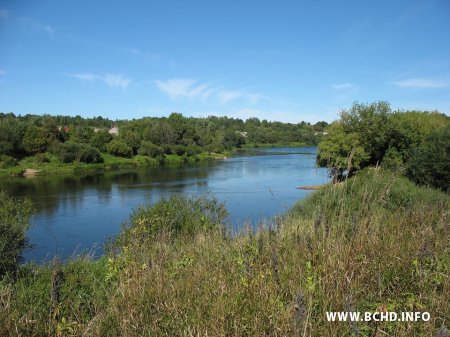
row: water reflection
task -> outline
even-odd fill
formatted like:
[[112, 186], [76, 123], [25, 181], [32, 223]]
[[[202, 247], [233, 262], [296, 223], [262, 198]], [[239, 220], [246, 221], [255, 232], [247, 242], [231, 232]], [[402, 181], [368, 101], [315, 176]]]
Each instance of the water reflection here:
[[[26, 258], [40, 261], [58, 254], [63, 258], [69, 256], [77, 249], [90, 249], [95, 244], [100, 246], [104, 240], [118, 233], [123, 222], [127, 220], [132, 210], [140, 204], [157, 201], [162, 197], [177, 193], [192, 195], [203, 195], [211, 193], [224, 202], [230, 213], [232, 223], [237, 228], [247, 221], [256, 222], [287, 210], [296, 201], [304, 197], [311, 192], [296, 189], [297, 186], [320, 184], [327, 180], [326, 172], [315, 168], [315, 148], [287, 149], [266, 149], [221, 161], [204, 162], [191, 166], [157, 168], [110, 172], [80, 176], [62, 176], [38, 177], [31, 179], [12, 178], [0, 180], [0, 189], [13, 196], [31, 198], [35, 208], [34, 224], [29, 233], [31, 241], [36, 247], [26, 252]], [[101, 247], [95, 251], [101, 253]]]

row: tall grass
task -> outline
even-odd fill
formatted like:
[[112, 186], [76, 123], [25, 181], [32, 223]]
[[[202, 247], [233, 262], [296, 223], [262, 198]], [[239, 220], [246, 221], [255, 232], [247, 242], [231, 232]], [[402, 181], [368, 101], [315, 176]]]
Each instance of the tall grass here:
[[[277, 230], [262, 228], [245, 231], [231, 238], [218, 223], [214, 206], [203, 213], [202, 203], [180, 199], [178, 203], [167, 203], [136, 211], [109, 255], [97, 261], [83, 259], [41, 267], [25, 266], [15, 283], [5, 280], [0, 283], [0, 335], [47, 336], [382, 336], [436, 336], [449, 326], [449, 216], [450, 196], [431, 189], [419, 188], [405, 179], [371, 170], [362, 173], [342, 184], [328, 187], [295, 206], [280, 222]], [[428, 311], [431, 315], [429, 322], [385, 322], [373, 323], [327, 322], [325, 311], [350, 311]], [[195, 220], [183, 215], [194, 205]], [[208, 226], [195, 226], [199, 219]], [[188, 230], [177, 230], [189, 223]]]

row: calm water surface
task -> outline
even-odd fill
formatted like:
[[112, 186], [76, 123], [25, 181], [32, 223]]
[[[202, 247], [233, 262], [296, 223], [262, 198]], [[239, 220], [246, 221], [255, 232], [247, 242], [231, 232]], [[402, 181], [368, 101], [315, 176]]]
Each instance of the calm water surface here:
[[316, 148], [289, 148], [263, 149], [226, 159], [206, 162], [190, 166], [156, 168], [110, 172], [86, 176], [68, 176], [36, 177], [31, 179], [15, 178], [0, 180], [0, 189], [7, 191], [9, 195], [20, 197], [28, 197], [32, 200], [35, 210], [33, 225], [29, 231], [30, 242], [35, 246], [25, 252], [25, 259], [38, 261], [49, 260], [57, 253], [62, 259], [87, 249], [92, 249], [97, 255], [101, 254], [103, 242], [107, 239], [116, 235], [135, 207], [145, 203], [153, 203], [162, 197], [180, 193], [192, 196], [199, 196], [211, 194], [224, 203], [230, 214], [230, 218], [234, 228], [238, 228], [249, 222], [254, 225], [286, 211], [297, 201], [307, 196], [311, 192], [297, 189], [298, 186], [320, 184], [327, 181], [327, 170], [315, 168]]

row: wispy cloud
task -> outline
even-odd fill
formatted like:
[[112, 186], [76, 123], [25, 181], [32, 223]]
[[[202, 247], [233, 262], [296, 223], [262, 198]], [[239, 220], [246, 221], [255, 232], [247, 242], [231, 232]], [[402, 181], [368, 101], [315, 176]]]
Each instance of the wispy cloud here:
[[217, 96], [221, 102], [221, 103], [225, 104], [226, 103], [237, 99], [241, 97], [242, 97], [243, 94], [239, 91], [223, 90], [222, 90], [217, 93]]
[[0, 70], [0, 76], [6, 75], [6, 72], [1, 69]]
[[393, 82], [393, 84], [399, 87], [406, 88], [420, 88], [418, 89], [427, 88], [441, 88], [450, 86], [448, 81], [435, 80], [420, 78], [411, 78], [413, 79], [408, 79], [401, 81]]
[[348, 83], [340, 83], [334, 84], [332, 85], [333, 89], [338, 90], [350, 90], [355, 89], [358, 87], [354, 84], [350, 83], [346, 82]]
[[101, 78], [105, 84], [106, 84], [111, 87], [116, 87], [121, 88], [125, 90], [129, 85], [131, 82], [131, 80], [120, 74], [107, 74], [102, 77]]
[[173, 100], [183, 97], [191, 99], [198, 99], [205, 100], [213, 98], [221, 104], [226, 104], [238, 100], [242, 100], [252, 105], [263, 99], [269, 99], [265, 96], [258, 93], [247, 92], [246, 90], [234, 90], [226, 89], [221, 86], [212, 85], [211, 83], [201, 83], [196, 80], [190, 79], [172, 79], [164, 81], [158, 80], [154, 82], [160, 90], [166, 94]]
[[164, 81], [159, 80], [155, 81], [156, 85], [160, 90], [168, 95], [172, 99], [176, 99], [180, 97], [186, 97], [191, 99], [199, 97], [205, 99], [209, 97], [215, 90], [210, 84], [198, 84], [196, 80], [188, 79], [173, 79]]
[[124, 90], [128, 88], [128, 87], [132, 82], [132, 80], [128, 78], [121, 74], [110, 74], [100, 75], [92, 73], [66, 73], [65, 75], [69, 77], [77, 79], [84, 82], [89, 82], [100, 81], [112, 88], [120, 88]]

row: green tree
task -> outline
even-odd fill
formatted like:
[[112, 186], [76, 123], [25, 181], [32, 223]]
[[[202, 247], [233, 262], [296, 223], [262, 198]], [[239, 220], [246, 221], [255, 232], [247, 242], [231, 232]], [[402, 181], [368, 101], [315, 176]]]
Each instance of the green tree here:
[[110, 135], [108, 131], [103, 130], [96, 133], [94, 135], [91, 139], [90, 144], [97, 149], [102, 152], [106, 152], [106, 146], [113, 138], [111, 134]]
[[341, 122], [334, 122], [329, 129], [329, 134], [318, 146], [317, 164], [321, 167], [328, 167], [330, 174], [335, 180], [339, 180], [343, 178], [345, 174], [351, 175], [355, 171], [361, 168], [369, 157], [360, 140], [358, 133], [354, 132], [346, 134], [344, 126]]
[[127, 145], [124, 141], [117, 139], [115, 139], [106, 145], [107, 152], [115, 156], [124, 157], [131, 157], [133, 153], [131, 147]]
[[23, 138], [22, 142], [22, 146], [26, 153], [32, 155], [37, 154], [35, 153], [45, 152], [50, 142], [49, 137], [48, 131], [41, 127], [30, 125], [27, 129]]
[[425, 141], [420, 147], [413, 149], [410, 161], [408, 162], [407, 175], [410, 179], [419, 184], [428, 185], [447, 191], [450, 187], [450, 124], [443, 128], [441, 128], [430, 134]]

